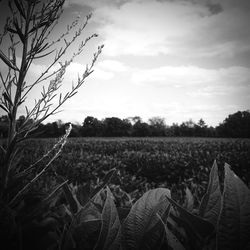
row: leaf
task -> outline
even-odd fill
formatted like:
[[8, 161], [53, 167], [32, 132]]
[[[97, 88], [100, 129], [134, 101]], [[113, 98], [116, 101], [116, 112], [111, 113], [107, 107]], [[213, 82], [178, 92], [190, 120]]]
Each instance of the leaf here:
[[88, 183], [77, 186], [76, 195], [77, 198], [81, 205], [84, 206], [90, 199], [90, 193], [91, 191], [90, 182], [86, 182]]
[[76, 248], [76, 244], [74, 238], [73, 240], [73, 235], [74, 231], [76, 228], [76, 223], [74, 218], [73, 217], [69, 225], [69, 226], [64, 225], [63, 231], [61, 237], [61, 239], [59, 241], [59, 249], [63, 250], [70, 249], [74, 249]]
[[12, 33], [16, 33], [17, 35], [17, 31], [9, 27], [8, 26], [7, 31], [8, 31]]
[[87, 229], [89, 231], [97, 231], [99, 229], [101, 224], [101, 220], [99, 219], [94, 219], [92, 220], [88, 220], [83, 222], [81, 226], [81, 227], [77, 227], [77, 229], [79, 229], [82, 227]]
[[162, 240], [164, 233], [164, 228], [157, 215], [157, 212], [162, 218], [162, 216], [168, 208], [169, 203], [166, 198], [166, 196], [170, 197], [170, 190], [165, 188], [159, 188], [152, 190], [150, 190], [143, 195], [132, 207], [126, 219], [125, 219], [121, 228], [122, 240], [122, 249], [159, 249], [160, 246], [157, 244]]
[[171, 231], [171, 229], [170, 231], [165, 223], [165, 227], [167, 238], [167, 240], [168, 244], [173, 248], [171, 249], [178, 250], [185, 250], [184, 246], [180, 243], [180, 242]]
[[179, 212], [175, 211], [173, 207], [171, 207], [169, 215], [167, 219], [167, 224], [168, 222], [171, 226], [171, 228], [175, 228], [174, 229], [179, 236], [184, 239], [188, 238], [187, 237], [187, 233], [186, 233], [184, 228], [180, 225], [179, 221], [176, 221], [176, 220], [178, 213]]
[[[54, 195], [57, 193], [53, 191], [47, 196], [39, 201], [32, 207], [29, 205], [25, 206], [25, 204], [24, 202], [24, 206], [20, 205], [21, 204], [23, 203], [23, 200], [19, 203], [20, 208], [18, 212], [18, 215], [20, 223], [23, 225], [26, 223], [30, 223], [34, 218], [42, 217], [42, 214], [52, 206], [52, 203], [56, 202], [59, 197], [60, 196]], [[39, 198], [39, 194], [37, 197]]]
[[49, 24], [48, 23], [46, 20], [45, 22], [41, 22], [33, 26], [34, 27], [30, 29], [28, 33], [30, 34], [31, 33], [38, 30], [42, 27]]
[[184, 246], [183, 246], [173, 233], [168, 228], [167, 223], [164, 222], [160, 216], [159, 217], [160, 219], [164, 226], [164, 227], [166, 234], [167, 242], [170, 247], [175, 250], [185, 250]]
[[20, 28], [16, 19], [14, 19], [13, 23], [16, 29], [17, 34], [19, 35], [20, 39], [21, 40], [24, 45], [25, 43], [25, 37], [23, 33], [22, 32], [21, 28]]
[[218, 217], [220, 212], [221, 204], [221, 195], [219, 178], [218, 173], [218, 167], [216, 161], [214, 161], [214, 163], [210, 172], [209, 181], [208, 187], [206, 192], [202, 199], [200, 206], [199, 211], [200, 216], [212, 223], [216, 228]]
[[120, 222], [117, 210], [112, 197], [112, 194], [109, 188], [107, 186], [107, 192], [106, 199], [102, 213], [102, 224], [101, 231], [99, 236], [98, 241], [95, 247], [95, 249], [108, 249], [106, 250], [113, 249], [119, 249], [120, 241], [120, 236], [119, 232], [120, 226]]
[[159, 209], [157, 213], [156, 214], [158, 218], [161, 218], [144, 234], [143, 238], [144, 239], [142, 240], [146, 242], [149, 238], [151, 242], [155, 242], [149, 247], [156, 249], [161, 249], [163, 243], [166, 239], [164, 236], [164, 227], [162, 227], [162, 221], [167, 221], [167, 220], [171, 206], [168, 202], [167, 209], [165, 205], [163, 207], [162, 204], [167, 202], [164, 200], [160, 202], [159, 202], [157, 206]]
[[14, 70], [18, 71], [18, 68], [14, 65], [13, 64], [9, 59], [10, 58], [6, 57], [6, 56], [0, 49], [0, 60], [1, 58], [3, 62], [8, 66]]
[[[186, 231], [191, 233], [195, 233], [195, 235], [199, 237], [200, 240], [209, 236], [214, 232], [214, 226], [209, 222], [197, 216], [192, 214], [183, 208], [175, 202], [175, 201], [168, 197], [169, 202], [178, 210], [179, 214], [178, 219], [179, 219], [184, 223], [183, 226], [185, 227]], [[192, 232], [189, 231], [192, 230]]]
[[8, 93], [4, 92], [3, 95], [5, 101], [8, 102], [9, 105], [12, 106], [13, 106], [12, 100], [11, 99]]
[[122, 221], [126, 218], [130, 211], [130, 208], [124, 207], [117, 207], [118, 214], [120, 219], [120, 221]]
[[101, 190], [93, 197], [92, 198], [90, 201], [92, 204], [96, 206], [96, 207], [100, 212], [101, 214], [106, 200], [106, 194], [104, 189], [103, 189]]
[[185, 190], [186, 196], [186, 207], [188, 211], [192, 212], [193, 210], [194, 202], [194, 198], [189, 188], [187, 186]]
[[225, 163], [224, 170], [225, 168], [224, 188], [222, 200], [222, 208], [220, 214], [218, 223], [217, 246], [218, 249], [250, 249], [250, 191], [240, 178], [231, 170], [229, 165]]
[[9, 113], [8, 109], [2, 104], [0, 104], [0, 108], [1, 108], [7, 113]]
[[[52, 50], [42, 55], [38, 55], [40, 56], [34, 56], [34, 59], [39, 59], [47, 56], [53, 53], [55, 50]], [[35, 54], [37, 55], [39, 53]]]
[[[63, 190], [65, 195], [66, 199], [70, 206], [70, 209], [73, 214], [77, 212], [79, 208], [80, 204], [78, 204], [77, 200], [76, 200], [71, 191], [67, 183], [65, 183], [62, 187]], [[60, 177], [60, 180], [63, 181], [64, 181], [62, 177]], [[57, 177], [59, 178], [59, 176]]]
[[100, 231], [101, 225], [101, 220], [99, 219], [92, 219], [94, 220], [90, 220], [82, 222], [80, 225], [76, 226], [74, 230], [73, 237], [76, 243], [77, 249], [93, 249], [93, 247], [94, 247]]
[[23, 9], [23, 8], [22, 4], [21, 6], [18, 0], [14, 0], [16, 6], [20, 13], [23, 17], [25, 20], [26, 18], [26, 17], [25, 13]]
[[110, 170], [109, 170], [105, 176], [104, 176], [102, 184], [97, 187], [91, 194], [91, 196], [90, 194], [91, 198], [95, 196], [100, 191], [109, 183], [113, 176], [116, 171], [116, 169], [114, 168]]
[[85, 206], [80, 209], [76, 217], [78, 225], [86, 221], [93, 220], [100, 220], [101, 218], [101, 214], [97, 208], [93, 204], [89, 202]]

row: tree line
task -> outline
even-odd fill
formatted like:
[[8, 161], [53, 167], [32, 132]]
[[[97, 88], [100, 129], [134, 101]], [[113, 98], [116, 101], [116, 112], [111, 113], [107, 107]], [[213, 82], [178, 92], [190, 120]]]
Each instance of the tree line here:
[[[192, 137], [221, 137], [244, 138], [250, 138], [250, 111], [239, 111], [230, 115], [221, 123], [217, 127], [207, 126], [204, 120], [200, 119], [196, 124], [193, 120], [189, 120], [180, 124], [174, 123], [170, 126], [166, 125], [164, 118], [158, 117], [153, 117], [148, 120], [148, 122], [145, 122], [138, 116], [122, 119], [115, 117], [111, 117], [100, 120], [92, 116], [87, 116], [84, 120], [82, 124], [72, 124], [73, 129], [70, 136], [73, 137], [146, 137], [169, 136], [181, 137], [185, 136]], [[64, 123], [60, 120], [54, 122], [45, 124], [40, 124], [38, 128], [32, 134], [33, 137], [58, 137], [64, 134], [65, 128], [69, 123]], [[7, 116], [0, 116], [0, 137], [2, 138], [7, 137], [9, 120]], [[21, 126], [25, 120], [25, 116], [20, 116], [17, 122], [17, 126]], [[34, 121], [30, 120], [31, 124]]]

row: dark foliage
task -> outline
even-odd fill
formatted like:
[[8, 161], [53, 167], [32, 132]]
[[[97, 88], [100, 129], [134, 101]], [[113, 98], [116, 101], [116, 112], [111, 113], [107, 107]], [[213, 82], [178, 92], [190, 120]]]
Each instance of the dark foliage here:
[[249, 111], [245, 111], [241, 112], [239, 111], [235, 113], [231, 115], [230, 115], [225, 119], [223, 123], [218, 126], [217, 129], [219, 135], [224, 137], [243, 138], [249, 138], [250, 136], [250, 113]]
[[[184, 122], [180, 124], [174, 123], [170, 126], [166, 126], [164, 119], [159, 117], [154, 117], [149, 119], [148, 123], [142, 121], [141, 117], [134, 117], [125, 119], [121, 119], [116, 117], [112, 117], [101, 120], [91, 116], [86, 117], [82, 125], [78, 124], [73, 124], [73, 128], [70, 136], [73, 137], [157, 137], [161, 136], [186, 137], [213, 137], [236, 138], [250, 138], [250, 111], [239, 111], [230, 115], [220, 124], [216, 127], [207, 126], [204, 120], [202, 118], [196, 124], [191, 120]], [[60, 121], [40, 125], [38, 129], [33, 133], [33, 137], [42, 137], [46, 138], [50, 137], [59, 137], [63, 134], [68, 123], [64, 124]], [[8, 117], [3, 115], [0, 119], [0, 137], [5, 138], [8, 134]], [[20, 116], [17, 123], [21, 125], [24, 117]], [[34, 121], [30, 120], [30, 124]]]

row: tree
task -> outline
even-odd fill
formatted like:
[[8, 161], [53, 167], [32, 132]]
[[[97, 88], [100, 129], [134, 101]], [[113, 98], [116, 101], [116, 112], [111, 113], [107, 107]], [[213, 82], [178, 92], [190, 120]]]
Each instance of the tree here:
[[205, 128], [206, 126], [206, 125], [205, 121], [201, 118], [198, 122], [197, 125], [201, 128]]
[[250, 112], [248, 111], [239, 111], [235, 113], [230, 115], [224, 120], [222, 124], [219, 125], [216, 129], [218, 133], [219, 136], [226, 137], [236, 137], [249, 138], [250, 136]]
[[188, 121], [184, 122], [180, 125], [180, 135], [183, 136], [194, 136], [194, 132], [195, 124], [190, 118]]
[[195, 124], [194, 129], [195, 136], [206, 136], [208, 135], [208, 131], [207, 126], [204, 120], [202, 118], [197, 122], [199, 123]]
[[87, 116], [84, 120], [83, 124], [81, 128], [81, 135], [84, 136], [97, 136], [101, 135], [103, 129], [103, 125], [102, 125], [101, 121], [100, 121], [96, 118], [91, 116]]
[[133, 131], [132, 135], [134, 136], [145, 137], [143, 136], [148, 136], [152, 135], [150, 133], [150, 127], [147, 123], [138, 121], [133, 125]]
[[149, 119], [149, 124], [151, 128], [151, 134], [154, 136], [165, 136], [167, 134], [166, 127], [167, 129], [166, 124], [164, 118], [158, 117], [153, 117]]
[[45, 133], [46, 137], [51, 138], [60, 136], [60, 133], [59, 128], [57, 122], [53, 122], [51, 123], [47, 123], [45, 126]]
[[131, 136], [132, 132], [132, 125], [129, 119], [127, 118], [126, 118], [122, 120], [123, 122], [124, 129], [126, 130], [126, 136]]
[[[67, 60], [62, 59], [70, 46], [81, 37], [83, 32], [89, 21], [92, 15], [88, 15], [82, 25], [78, 16], [71, 24], [67, 26], [66, 31], [62, 34], [55, 41], [50, 40], [50, 36], [57, 24], [63, 10], [63, 5], [66, 0], [53, 0], [49, 1], [31, 0], [10, 0], [8, 3], [11, 16], [7, 19], [3, 32], [0, 37], [0, 58], [5, 67], [0, 73], [1, 89], [0, 107], [6, 114], [8, 118], [8, 134], [5, 146], [1, 146], [0, 151], [1, 155], [0, 186], [1, 184], [0, 198], [6, 200], [10, 206], [15, 206], [22, 199], [23, 195], [37, 178], [46, 172], [50, 164], [56, 157], [65, 143], [66, 139], [70, 131], [68, 129], [66, 134], [58, 143], [58, 151], [49, 163], [33, 178], [24, 186], [20, 188], [19, 193], [9, 193], [9, 180], [13, 181], [16, 177], [11, 175], [17, 171], [13, 168], [18, 165], [18, 161], [20, 154], [20, 142], [29, 138], [36, 129], [50, 116], [56, 113], [67, 100], [73, 97], [89, 75], [93, 72], [93, 68], [96, 61], [102, 50], [103, 46], [98, 47], [97, 52], [94, 53], [91, 63], [87, 65], [82, 75], [78, 76], [78, 82], [65, 94], [59, 94], [59, 90], [62, 85], [63, 78], [68, 67], [76, 57], [82, 53], [87, 43], [98, 35], [94, 34], [81, 41], [77, 51]], [[46, 58], [49, 64], [43, 72], [34, 82], [28, 83], [26, 80], [28, 72], [33, 62]], [[41, 84], [43, 85], [41, 96], [36, 100], [33, 107], [25, 107], [26, 113], [18, 122], [17, 115], [20, 107], [25, 104], [26, 99], [31, 93], [33, 89]], [[18, 174], [24, 179], [28, 177], [34, 166]], [[21, 57], [21, 63], [17, 63], [17, 55]], [[10, 44], [7, 48], [2, 44]], [[57, 95], [58, 101], [54, 101]], [[52, 125], [57, 127], [57, 123]]]
[[79, 124], [72, 124], [72, 129], [70, 135], [70, 137], [80, 137], [81, 135], [81, 125]]
[[133, 116], [135, 117], [131, 117], [127, 118], [128, 120], [132, 122], [133, 125], [138, 122], [142, 122], [142, 118], [139, 116]]
[[106, 118], [103, 122], [103, 123], [105, 127], [105, 135], [108, 136], [116, 136], [114, 137], [121, 136], [127, 136], [128, 134], [128, 130], [130, 127], [129, 125], [119, 118], [115, 117], [110, 117], [112, 118]]
[[174, 136], [180, 136], [180, 125], [179, 127], [178, 123], [173, 123], [170, 128], [170, 134]]

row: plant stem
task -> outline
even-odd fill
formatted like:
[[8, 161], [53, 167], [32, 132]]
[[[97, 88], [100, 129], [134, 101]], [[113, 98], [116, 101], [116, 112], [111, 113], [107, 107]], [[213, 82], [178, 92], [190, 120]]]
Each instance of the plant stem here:
[[27, 65], [27, 60], [28, 38], [29, 38], [28, 34], [31, 12], [31, 5], [28, 6], [27, 13], [25, 23], [24, 39], [23, 43], [22, 58], [21, 66], [20, 68], [19, 75], [15, 97], [12, 109], [10, 110], [9, 117], [10, 122], [9, 123], [8, 139], [7, 144], [7, 148], [5, 156], [2, 174], [2, 191], [1, 195], [3, 194], [5, 189], [6, 189], [8, 183], [8, 179], [9, 171], [11, 166], [10, 165], [12, 154], [14, 150], [17, 145], [16, 138], [16, 121], [17, 113], [19, 105], [19, 102], [21, 98], [23, 83], [26, 75]]

